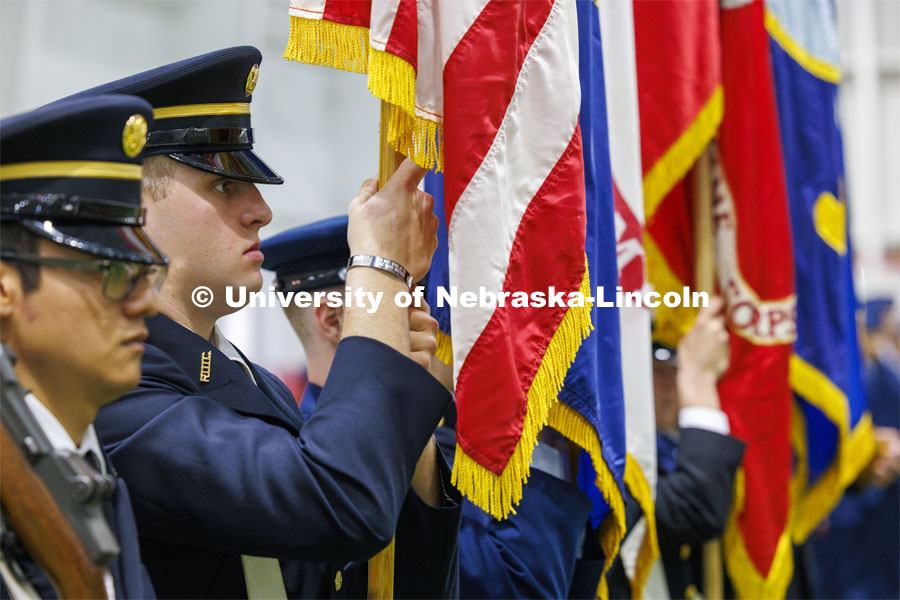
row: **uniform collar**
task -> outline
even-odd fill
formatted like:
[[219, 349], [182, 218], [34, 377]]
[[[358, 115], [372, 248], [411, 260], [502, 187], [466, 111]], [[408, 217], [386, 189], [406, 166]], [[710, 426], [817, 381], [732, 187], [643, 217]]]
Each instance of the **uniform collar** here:
[[250, 367], [236, 348], [222, 333], [216, 324], [214, 328], [211, 341], [218, 349], [221, 352], [232, 361], [241, 366], [246, 373], [255, 384], [259, 385], [254, 376]]
[[[169, 356], [190, 382], [183, 380], [189, 390], [204, 394], [239, 413], [272, 418], [298, 431], [302, 421], [294, 399], [286, 400], [277, 388], [278, 382], [250, 363], [229, 341], [228, 345], [243, 359], [239, 365], [209, 341], [161, 313], [145, 321], [150, 332], [145, 344], [154, 347]], [[248, 378], [244, 367], [248, 366], [253, 378]], [[177, 372], [171, 372], [169, 377], [178, 377]]]
[[102, 475], [106, 473], [105, 462], [93, 424], [89, 424], [82, 437], [81, 445], [77, 447], [63, 426], [48, 408], [32, 393], [28, 393], [25, 397], [26, 404], [54, 448], [58, 450], [67, 450], [85, 456], [90, 450], [94, 453], [100, 465]]
[[303, 416], [304, 420], [308, 420], [311, 416], [316, 406], [323, 387], [307, 382], [300, 405], [300, 410]]

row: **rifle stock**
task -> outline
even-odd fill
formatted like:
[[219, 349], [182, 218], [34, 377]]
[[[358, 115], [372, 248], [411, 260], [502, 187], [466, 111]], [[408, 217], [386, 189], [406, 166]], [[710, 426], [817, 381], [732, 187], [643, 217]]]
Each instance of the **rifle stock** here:
[[0, 428], [0, 471], [2, 478], [0, 489], [0, 503], [10, 525], [31, 555], [48, 576], [62, 598], [113, 598], [112, 580], [107, 569], [93, 563], [80, 539], [65, 518], [47, 487], [35, 473], [3, 424]]
[[106, 566], [117, 556], [119, 547], [114, 534], [103, 516], [101, 502], [115, 489], [115, 480], [92, 470], [80, 455], [68, 451], [55, 449], [28, 408], [25, 399], [26, 393], [18, 382], [12, 364], [15, 359], [7, 347], [3, 344], [0, 351], [0, 498], [4, 519], [38, 565], [50, 579], [60, 598], [115, 598], [113, 580]]

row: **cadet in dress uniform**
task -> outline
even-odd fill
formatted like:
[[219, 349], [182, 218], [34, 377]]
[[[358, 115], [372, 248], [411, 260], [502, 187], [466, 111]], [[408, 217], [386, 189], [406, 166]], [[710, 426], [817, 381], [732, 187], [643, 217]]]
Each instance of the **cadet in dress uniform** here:
[[[218, 331], [215, 320], [236, 310], [224, 303], [227, 285], [257, 291], [262, 283], [258, 231], [271, 220], [271, 212], [254, 184], [283, 181], [253, 151], [250, 100], [259, 75], [260, 52], [252, 47], [235, 47], [188, 59], [89, 90], [79, 95], [123, 93], [139, 95], [153, 104], [155, 119], [147, 143], [148, 232], [173, 261], [160, 300], [160, 315], [150, 322], [141, 386], [101, 412], [97, 423], [99, 438], [131, 485], [142, 551], [158, 594], [163, 597], [327, 597], [360, 593], [343, 583], [345, 565], [366, 560], [388, 544], [396, 528], [417, 527], [428, 536], [421, 553], [433, 553], [435, 568], [414, 593], [422, 598], [453, 593], [456, 533], [443, 527], [445, 509], [455, 510], [455, 503], [439, 491], [450, 488], [448, 475], [433, 458], [425, 471], [439, 507], [426, 505], [409, 489], [414, 469], [451, 396], [425, 370], [410, 359], [407, 312], [388, 300], [371, 316], [360, 308], [349, 309], [330, 384], [324, 388], [316, 416], [305, 423], [287, 387], [268, 371], [252, 363]], [[392, 297], [426, 272], [436, 241], [436, 223], [424, 218], [432, 199], [415, 189], [424, 172], [408, 160], [378, 193], [374, 180], [367, 181], [349, 209], [352, 216], [375, 206], [372, 218], [351, 217], [351, 245], [361, 265], [350, 270], [347, 283]], [[191, 293], [205, 285], [207, 294]]]
[[[537, 598], [594, 597], [602, 571], [602, 556], [594, 555], [593, 560], [582, 554], [581, 549], [591, 504], [586, 495], [565, 480], [566, 463], [561, 452], [549, 444], [543, 442], [536, 448], [532, 472], [515, 514], [500, 522], [467, 500], [463, 501], [462, 520], [460, 526], [460, 597], [465, 598]], [[285, 293], [343, 291], [350, 249], [347, 244], [347, 216], [331, 218], [288, 230], [263, 241], [261, 248], [266, 257], [262, 267], [275, 271], [277, 289]], [[340, 335], [341, 309], [324, 306], [318, 308], [289, 305], [285, 311], [306, 352], [308, 380], [301, 403], [301, 411], [306, 418], [314, 416]], [[451, 404], [442, 426], [437, 429], [436, 437], [451, 462], [455, 448], [455, 410]], [[398, 538], [398, 560], [406, 555]]]
[[[144, 319], [155, 314], [154, 303], [166, 269], [166, 260], [142, 231], [141, 186], [142, 151], [153, 109], [143, 100], [127, 96], [106, 96], [70, 101], [3, 120], [0, 124], [0, 248], [0, 328], [3, 342], [16, 354], [15, 375], [28, 391], [25, 402], [53, 448], [81, 454], [92, 467], [115, 478], [112, 495], [103, 502], [104, 517], [119, 540], [120, 552], [110, 566], [117, 598], [147, 598], [155, 595], [140, 556], [137, 533], [127, 487], [102, 454], [92, 422], [98, 409], [138, 385], [146, 329]], [[42, 597], [55, 597], [51, 584], [21, 546], [4, 547], [5, 558], [18, 563], [32, 588]], [[20, 581], [10, 585], [21, 594]]]
[[[720, 298], [711, 298], [709, 307], [701, 309], [693, 327], [680, 341], [677, 356], [673, 349], [654, 345], [654, 390], [656, 406], [658, 470], [659, 474], [655, 507], [660, 551], [670, 598], [696, 598], [703, 590], [701, 544], [722, 536], [730, 510], [735, 476], [743, 456], [744, 444], [730, 435], [728, 419], [720, 407], [716, 383], [727, 368], [729, 357], [728, 342]], [[610, 597], [630, 597], [630, 590], [621, 563], [617, 559], [610, 574]], [[638, 503], [629, 497], [626, 501], [626, 525], [629, 532], [642, 514]]]

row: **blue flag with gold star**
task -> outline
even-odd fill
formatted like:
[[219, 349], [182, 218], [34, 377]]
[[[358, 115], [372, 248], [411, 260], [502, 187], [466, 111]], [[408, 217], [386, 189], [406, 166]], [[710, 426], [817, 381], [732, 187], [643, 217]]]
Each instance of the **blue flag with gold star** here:
[[837, 98], [840, 75], [833, 4], [827, 0], [807, 0], [803, 2], [766, 1], [766, 27], [769, 34], [790, 207], [794, 247], [797, 302], [797, 339], [790, 365], [790, 382], [795, 395], [793, 444], [797, 455], [795, 483], [798, 502], [793, 536], [796, 544], [802, 542], [831, 510], [873, 455], [874, 442], [862, 384], [855, 315], [856, 303], [852, 278], [847, 201], [844, 193], [841, 131], [837, 119]]

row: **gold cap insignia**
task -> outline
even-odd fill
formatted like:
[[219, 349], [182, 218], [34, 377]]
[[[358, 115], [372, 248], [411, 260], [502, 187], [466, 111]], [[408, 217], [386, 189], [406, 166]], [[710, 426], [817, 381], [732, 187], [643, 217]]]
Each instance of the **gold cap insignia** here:
[[248, 75], [245, 87], [245, 92], [246, 96], [250, 96], [254, 90], [258, 81], [259, 75], [259, 64], [254, 64], [251, 69]]
[[123, 150], [128, 157], [133, 158], [137, 156], [143, 149], [147, 140], [148, 128], [148, 124], [145, 118], [139, 114], [134, 114], [128, 118], [125, 124], [122, 135], [122, 140]]

